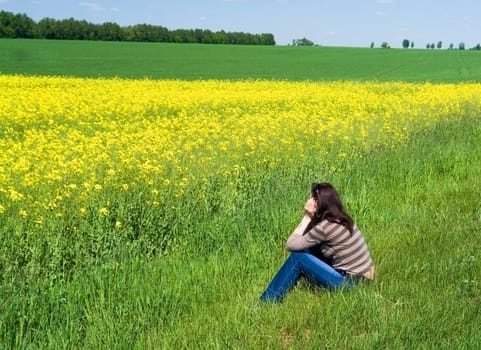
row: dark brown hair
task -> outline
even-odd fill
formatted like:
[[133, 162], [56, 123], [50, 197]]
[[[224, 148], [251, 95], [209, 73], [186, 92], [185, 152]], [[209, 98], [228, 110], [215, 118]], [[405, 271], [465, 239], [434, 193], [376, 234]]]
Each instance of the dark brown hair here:
[[340, 196], [334, 187], [329, 183], [312, 183], [311, 196], [316, 199], [318, 207], [315, 216], [317, 221], [327, 220], [330, 222], [338, 223], [346, 227], [350, 232], [352, 234], [354, 226], [354, 221], [345, 211]]

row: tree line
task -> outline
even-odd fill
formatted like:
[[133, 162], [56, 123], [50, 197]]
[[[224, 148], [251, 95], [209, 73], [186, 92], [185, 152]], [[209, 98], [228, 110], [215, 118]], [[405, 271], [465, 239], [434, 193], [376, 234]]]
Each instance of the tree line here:
[[[427, 43], [426, 45], [426, 49], [442, 49], [443, 47], [443, 43], [442, 41], [438, 41], [435, 45], [435, 43]], [[465, 46], [464, 42], [460, 42], [457, 47], [457, 49], [461, 50], [465, 50]], [[409, 46], [409, 40], [404, 38], [403, 43], [403, 48], [408, 48]], [[473, 50], [480, 50], [481, 48], [479, 42], [477, 45], [470, 49]], [[451, 42], [448, 48], [450, 50], [454, 50], [455, 48], [454, 44], [452, 43]], [[414, 47], [412, 42], [410, 47]]]
[[[442, 41], [438, 41], [435, 45], [435, 43], [427, 43], [426, 45], [426, 49], [442, 49], [443, 45]], [[464, 50], [466, 49], [464, 42], [460, 42], [456, 48], [455, 47], [453, 43], [450, 43], [448, 50], [455, 50], [453, 49]], [[409, 39], [404, 39], [402, 42], [402, 47], [405, 48], [414, 48], [414, 42], [407, 40]], [[478, 43], [478, 44], [468, 50], [481, 50], [481, 44]], [[380, 47], [383, 48], [390, 48], [390, 46], [387, 42], [383, 42]], [[371, 42], [371, 48], [374, 48], [374, 42]]]
[[51, 18], [44, 18], [36, 22], [25, 14], [16, 14], [0, 10], [0, 38], [21, 38], [71, 40], [127, 41], [150, 42], [189, 43], [224, 44], [265, 45], [275, 45], [274, 35], [269, 33], [255, 34], [239, 32], [212, 31], [207, 29], [182, 29], [170, 30], [160, 25], [140, 24], [129, 26], [121, 26], [116, 23], [110, 22], [99, 24], [91, 23], [85, 20], [77, 20], [73, 18], [58, 20]]

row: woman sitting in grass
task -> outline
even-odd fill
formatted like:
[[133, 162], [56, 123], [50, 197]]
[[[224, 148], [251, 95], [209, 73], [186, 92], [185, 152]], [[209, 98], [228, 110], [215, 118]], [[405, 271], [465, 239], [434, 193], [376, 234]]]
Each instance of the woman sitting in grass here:
[[286, 247], [291, 253], [260, 298], [263, 302], [280, 302], [302, 275], [313, 281], [316, 285], [330, 289], [353, 286], [362, 280], [374, 280], [374, 265], [366, 243], [362, 234], [355, 224], [352, 218], [345, 212], [339, 195], [334, 187], [328, 183], [313, 183], [311, 191], [311, 195], [304, 207], [304, 216], [301, 222], [288, 238]]

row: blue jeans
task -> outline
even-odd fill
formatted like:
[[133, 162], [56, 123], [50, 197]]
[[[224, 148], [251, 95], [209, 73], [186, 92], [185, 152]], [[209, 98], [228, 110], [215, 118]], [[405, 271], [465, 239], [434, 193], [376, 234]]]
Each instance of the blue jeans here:
[[292, 252], [288, 258], [274, 277], [265, 292], [261, 295], [260, 300], [264, 302], [281, 302], [287, 292], [292, 289], [301, 276], [307, 277], [317, 285], [329, 289], [336, 289], [344, 287], [349, 287], [358, 281], [338, 271], [306, 250], [301, 252]]

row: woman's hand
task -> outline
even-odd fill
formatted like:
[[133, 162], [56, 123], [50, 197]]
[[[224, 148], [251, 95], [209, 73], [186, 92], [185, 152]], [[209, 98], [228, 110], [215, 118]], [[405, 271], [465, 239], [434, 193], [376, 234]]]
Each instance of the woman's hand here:
[[315, 214], [317, 210], [317, 201], [312, 197], [310, 197], [307, 201], [304, 207], [304, 210], [305, 214], [312, 218]]
[[292, 241], [298, 239], [299, 236], [303, 236], [307, 229], [310, 224], [311, 224], [313, 216], [315, 215], [317, 208], [317, 201], [311, 197], [307, 201], [304, 207], [304, 212], [305, 214], [301, 221], [296, 228], [291, 234], [287, 242], [288, 247]]

